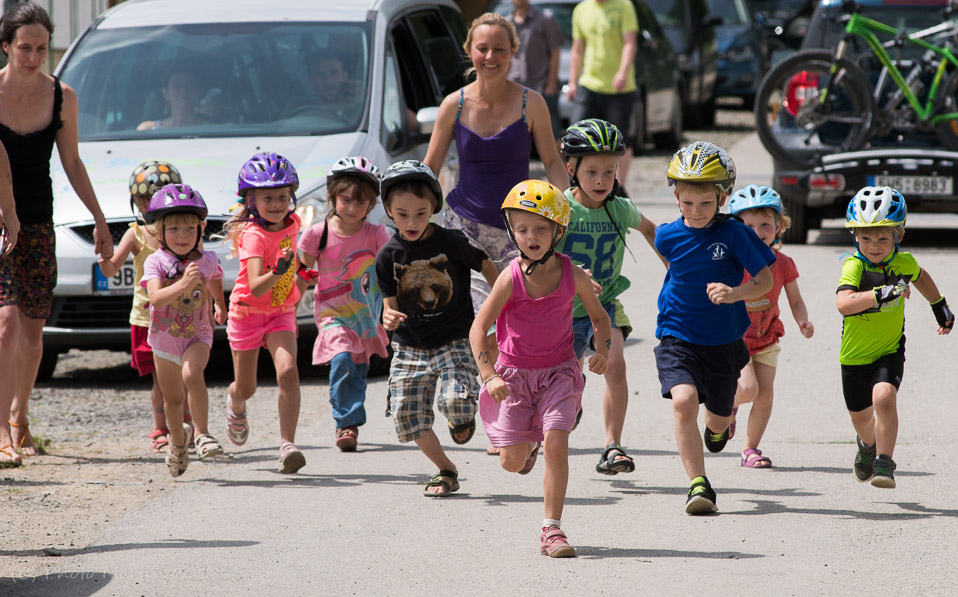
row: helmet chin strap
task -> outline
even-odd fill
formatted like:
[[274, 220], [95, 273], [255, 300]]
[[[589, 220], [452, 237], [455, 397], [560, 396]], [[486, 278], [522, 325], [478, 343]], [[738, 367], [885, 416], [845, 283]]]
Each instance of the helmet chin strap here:
[[524, 253], [519, 246], [513, 234], [510, 223], [507, 227], [507, 233], [512, 241], [516, 246], [521, 258], [530, 262], [525, 271], [526, 275], [532, 275], [538, 265], [543, 265], [554, 255], [556, 246], [559, 239], [559, 227], [557, 224], [552, 239], [550, 248], [539, 260], [533, 260]]

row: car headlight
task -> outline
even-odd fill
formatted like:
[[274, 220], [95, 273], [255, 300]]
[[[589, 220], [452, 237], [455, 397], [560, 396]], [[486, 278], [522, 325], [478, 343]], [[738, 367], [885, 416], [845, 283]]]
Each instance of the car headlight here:
[[726, 51], [724, 56], [727, 61], [734, 62], [743, 62], [751, 60], [754, 56], [754, 52], [751, 46], [742, 46], [740, 47], [733, 47]]
[[301, 230], [308, 228], [312, 223], [325, 215], [327, 208], [326, 185], [324, 184], [316, 188], [297, 198], [297, 206], [295, 211], [301, 220]]

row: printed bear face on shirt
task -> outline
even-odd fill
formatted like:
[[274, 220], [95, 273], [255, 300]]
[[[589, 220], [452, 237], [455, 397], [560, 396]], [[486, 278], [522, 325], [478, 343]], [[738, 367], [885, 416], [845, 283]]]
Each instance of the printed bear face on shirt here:
[[453, 290], [453, 282], [447, 271], [449, 261], [445, 255], [440, 255], [428, 260], [416, 260], [407, 265], [394, 264], [394, 271], [397, 284], [397, 296], [400, 309], [410, 315], [425, 315], [439, 311], [451, 301]]

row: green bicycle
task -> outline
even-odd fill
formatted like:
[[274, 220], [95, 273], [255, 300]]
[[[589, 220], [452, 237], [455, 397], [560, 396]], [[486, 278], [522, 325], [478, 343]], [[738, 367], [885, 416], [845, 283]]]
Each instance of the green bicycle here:
[[[951, 47], [958, 36], [958, 25], [950, 19], [957, 10], [952, 2], [942, 12], [942, 24], [909, 34], [864, 16], [858, 3], [847, 1], [842, 4], [846, 24], [844, 37], [833, 52], [826, 50], [808, 50], [797, 52], [772, 68], [764, 78], [757, 93], [755, 110], [757, 131], [764, 146], [775, 159], [803, 168], [809, 168], [819, 163], [822, 156], [860, 149], [872, 138], [896, 131], [904, 141], [909, 131], [935, 132], [944, 147], [958, 151], [958, 59]], [[851, 60], [845, 54], [855, 38], [863, 39], [872, 52], [863, 51], [856, 62]], [[920, 59], [903, 59], [903, 48], [915, 46], [926, 51]], [[876, 60], [881, 68], [863, 68], [859, 63]], [[874, 82], [865, 71], [879, 72]], [[877, 35], [892, 36], [890, 41], [882, 42]], [[930, 42], [929, 38], [943, 41], [940, 45]], [[889, 49], [897, 55], [892, 59]]]

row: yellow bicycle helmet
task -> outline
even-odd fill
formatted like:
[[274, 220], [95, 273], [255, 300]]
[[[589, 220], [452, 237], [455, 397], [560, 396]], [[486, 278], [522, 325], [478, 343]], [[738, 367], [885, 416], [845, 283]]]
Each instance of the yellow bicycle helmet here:
[[670, 186], [677, 181], [709, 183], [714, 183], [721, 192], [730, 192], [734, 185], [736, 172], [734, 163], [725, 150], [709, 142], [696, 141], [678, 150], [674, 155], [668, 166], [667, 175]]
[[527, 275], [531, 275], [537, 266], [545, 263], [552, 257], [561, 234], [569, 224], [571, 211], [568, 201], [559, 189], [547, 182], [536, 180], [528, 180], [515, 185], [510, 191], [504, 201], [501, 208], [510, 239], [518, 246], [511, 228], [508, 212], [513, 209], [525, 211], [539, 215], [557, 224], [550, 248], [541, 259], [533, 261], [519, 249], [519, 253], [522, 258], [532, 262], [525, 269]]

